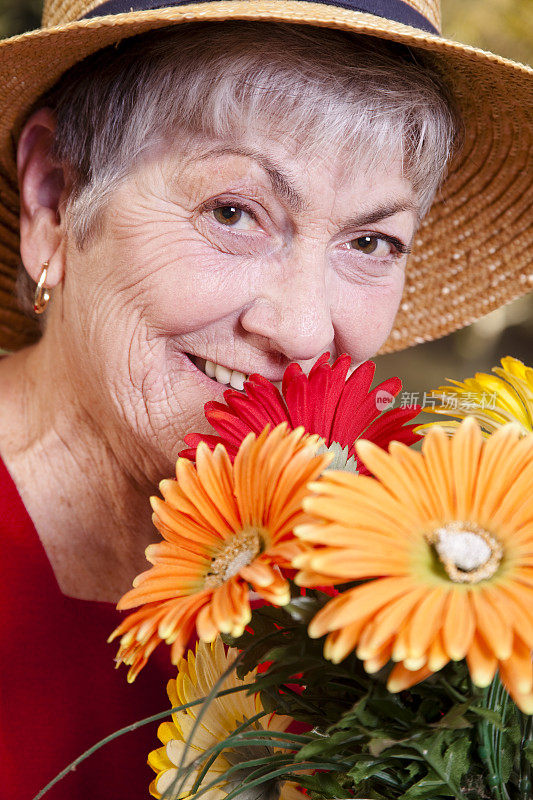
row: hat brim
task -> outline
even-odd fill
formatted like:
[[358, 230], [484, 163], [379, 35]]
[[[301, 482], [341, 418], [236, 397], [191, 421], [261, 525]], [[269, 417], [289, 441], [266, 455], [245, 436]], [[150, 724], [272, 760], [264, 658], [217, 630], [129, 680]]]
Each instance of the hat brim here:
[[408, 265], [404, 294], [393, 330], [381, 353], [391, 352], [446, 335], [533, 289], [533, 246], [532, 69], [487, 52], [369, 14], [307, 0], [216, 0], [168, 8], [99, 17], [26, 33], [0, 42], [0, 291], [0, 348], [17, 349], [37, 337], [36, 324], [19, 310], [14, 291], [18, 252], [18, 195], [16, 169], [16, 139], [31, 107], [71, 66], [101, 48], [158, 27], [196, 21], [247, 20], [282, 22], [326, 27], [383, 38], [425, 50], [435, 67], [445, 75], [454, 92], [466, 127], [463, 150], [456, 156], [434, 205], [420, 226]]

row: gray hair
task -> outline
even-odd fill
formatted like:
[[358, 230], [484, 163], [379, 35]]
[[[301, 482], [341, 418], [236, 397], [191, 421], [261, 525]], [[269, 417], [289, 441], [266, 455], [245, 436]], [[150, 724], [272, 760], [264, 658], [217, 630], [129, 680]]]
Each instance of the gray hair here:
[[67, 223], [80, 249], [98, 229], [108, 197], [156, 142], [182, 144], [197, 137], [241, 139], [260, 127], [285, 141], [292, 140], [308, 155], [342, 152], [347, 170], [363, 162], [367, 166], [398, 157], [419, 201], [422, 217], [427, 211], [441, 182], [460, 127], [459, 117], [444, 81], [420, 56], [404, 45], [341, 31], [280, 23], [232, 21], [192, 23], [149, 32], [100, 51], [71, 69], [36, 107], [50, 106], [57, 115], [54, 156], [68, 167], [73, 183], [66, 207]]

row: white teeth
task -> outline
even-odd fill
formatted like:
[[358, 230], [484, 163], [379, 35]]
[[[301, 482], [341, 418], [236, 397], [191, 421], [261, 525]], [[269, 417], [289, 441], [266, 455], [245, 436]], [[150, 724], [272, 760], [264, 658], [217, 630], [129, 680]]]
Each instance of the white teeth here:
[[212, 361], [207, 360], [196, 364], [201, 370], [204, 363], [203, 370], [208, 377], [224, 385], [230, 384], [235, 390], [243, 391], [245, 381], [247, 380], [248, 376], [237, 370], [231, 370]]
[[243, 390], [246, 377], [244, 373], [234, 370], [230, 374], [230, 385], [235, 389], [241, 391]]
[[215, 371], [214, 376], [219, 383], [225, 384], [229, 384], [231, 376], [231, 371], [225, 367], [217, 364], [215, 367]]

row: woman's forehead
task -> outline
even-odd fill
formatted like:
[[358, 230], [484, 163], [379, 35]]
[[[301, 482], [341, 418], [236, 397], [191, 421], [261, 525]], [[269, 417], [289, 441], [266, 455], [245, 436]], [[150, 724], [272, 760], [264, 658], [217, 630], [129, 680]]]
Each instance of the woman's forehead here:
[[343, 147], [333, 147], [330, 151], [319, 153], [296, 148], [290, 138], [285, 143], [265, 130], [257, 133], [254, 142], [216, 139], [190, 142], [186, 152], [176, 152], [171, 149], [167, 155], [172, 165], [169, 171], [173, 181], [185, 188], [190, 183], [200, 194], [204, 187], [214, 189], [237, 182], [244, 189], [247, 183], [251, 187], [257, 183], [267, 187], [294, 213], [304, 212], [318, 193], [333, 191], [340, 196], [362, 192], [378, 198], [382, 206], [387, 203], [396, 210], [417, 210], [413, 189], [402, 168], [401, 153], [384, 158], [378, 153], [361, 153], [361, 159], [349, 158]]

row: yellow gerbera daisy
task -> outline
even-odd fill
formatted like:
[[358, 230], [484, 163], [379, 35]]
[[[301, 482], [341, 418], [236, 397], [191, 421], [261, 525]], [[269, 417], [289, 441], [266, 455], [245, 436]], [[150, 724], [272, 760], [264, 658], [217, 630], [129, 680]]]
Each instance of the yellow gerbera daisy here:
[[331, 582], [366, 581], [331, 600], [312, 620], [309, 631], [312, 638], [327, 634], [325, 656], [338, 663], [354, 648], [370, 673], [378, 670], [391, 659], [397, 663], [388, 681], [391, 692], [404, 689], [443, 667], [450, 660], [466, 659], [474, 684], [487, 687], [498, 668], [502, 681], [524, 713], [533, 713], [533, 677], [531, 656], [533, 637], [533, 434], [522, 436], [518, 425], [504, 426], [484, 440], [476, 420], [468, 417], [450, 438], [439, 426], [428, 431], [420, 453], [393, 441], [388, 454], [368, 441], [358, 443], [358, 453], [376, 478], [330, 471], [310, 487], [317, 493], [305, 499], [304, 508], [315, 520], [296, 528], [295, 535], [315, 548], [294, 558], [298, 584], [310, 586], [323, 582], [326, 575]]
[[[151, 795], [159, 799], [165, 792], [165, 799], [192, 797], [191, 791], [200, 774], [209, 755], [201, 757], [210, 748], [222, 742], [244, 723], [263, 711], [259, 695], [249, 695], [244, 691], [213, 699], [207, 707], [187, 749], [186, 743], [202, 706], [198, 705], [172, 714], [172, 722], [162, 722], [157, 734], [163, 746], [149, 753], [148, 762], [157, 774], [150, 786]], [[218, 637], [212, 644], [198, 643], [195, 654], [189, 651], [187, 660], [182, 659], [179, 665], [177, 678], [168, 682], [167, 691], [172, 708], [207, 696], [220, 676], [230, 667], [237, 655], [237, 650], [229, 649], [226, 653], [221, 641]], [[202, 788], [217, 780], [217, 784], [201, 796], [206, 800], [221, 800], [247, 777], [245, 761], [274, 754], [274, 747], [257, 745], [223, 750], [209, 767], [202, 780]], [[258, 796], [279, 800], [304, 800], [303, 794], [292, 784], [276, 780], [257, 787]], [[274, 714], [266, 714], [244, 730], [284, 732], [293, 720], [289, 717]], [[227, 689], [253, 683], [256, 674], [254, 670], [241, 682], [232, 671], [220, 689]], [[195, 760], [195, 766], [187, 775], [180, 794], [178, 790], [182, 780], [178, 772], [183, 759], [184, 766]], [[244, 767], [225, 780], [224, 772], [242, 762]]]
[[[475, 378], [468, 378], [461, 382], [448, 379], [452, 386], [441, 386], [426, 396], [441, 400], [440, 405], [426, 406], [423, 411], [462, 419], [468, 416], [474, 416], [487, 434], [510, 422], [519, 422], [524, 433], [533, 431], [533, 369], [512, 357], [501, 358], [502, 367], [493, 367], [492, 372], [496, 374], [476, 373]], [[441, 424], [449, 432], [453, 431], [460, 423], [450, 422], [429, 423], [416, 427], [415, 432], [422, 433], [437, 424]]]
[[241, 444], [233, 465], [223, 445], [218, 445], [212, 453], [204, 442], [198, 445], [195, 465], [187, 459], [179, 458], [176, 469], [177, 480], [163, 480], [159, 486], [165, 500], [153, 497], [154, 522], [165, 541], [146, 548], [146, 557], [154, 566], [134, 579], [133, 588], [119, 600], [118, 609], [141, 608], [127, 617], [112, 634], [109, 640], [122, 636], [117, 661], [131, 665], [127, 680], [133, 681], [155, 647], [163, 640], [172, 645], [171, 656], [173, 663], [178, 663], [195, 628], [200, 639], [210, 643], [220, 632], [239, 637], [250, 620], [249, 585], [265, 600], [275, 605], [286, 605], [290, 599], [289, 585], [280, 568], [290, 567], [292, 558], [306, 547], [293, 535], [293, 526], [305, 520], [302, 503], [308, 481], [315, 479], [332, 458], [331, 454], [315, 455], [320, 437], [306, 435], [301, 427], [288, 432], [285, 422], [270, 432], [266, 429], [257, 437], [250, 433]]

